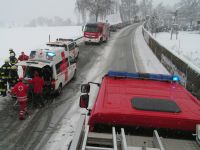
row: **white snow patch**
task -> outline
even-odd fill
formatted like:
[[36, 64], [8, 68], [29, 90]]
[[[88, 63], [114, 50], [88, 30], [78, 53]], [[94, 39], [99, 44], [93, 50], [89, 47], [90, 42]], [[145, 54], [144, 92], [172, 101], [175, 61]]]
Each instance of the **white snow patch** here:
[[49, 34], [51, 38], [51, 41], [55, 40], [58, 38], [72, 38], [74, 39], [82, 36], [83, 35], [81, 26], [69, 26], [67, 27], [48, 27], [20, 28], [0, 28], [0, 42], [1, 40], [0, 49], [0, 67], [3, 63], [4, 59], [9, 57], [9, 48], [13, 48], [14, 50], [17, 54], [17, 57], [23, 50], [28, 56], [31, 50], [43, 47], [49, 40]]
[[162, 32], [157, 34], [156, 37], [154, 37], [158, 42], [164, 46], [169, 50], [176, 53], [177, 55], [181, 56], [188, 61], [197, 67], [200, 68], [200, 47], [198, 44], [200, 40], [200, 34], [199, 34], [196, 32], [192, 32], [180, 31], [178, 35], [178, 39], [177, 40], [174, 34], [172, 40], [170, 40], [170, 33], [166, 32]]

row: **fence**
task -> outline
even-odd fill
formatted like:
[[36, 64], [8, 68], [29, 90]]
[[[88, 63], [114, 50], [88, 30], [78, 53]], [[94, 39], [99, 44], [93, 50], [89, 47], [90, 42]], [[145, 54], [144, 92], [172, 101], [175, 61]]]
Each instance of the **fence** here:
[[179, 76], [181, 80], [181, 84], [187, 88], [187, 90], [188, 90], [199, 99], [200, 99], [200, 70], [191, 64], [189, 63], [183, 58], [179, 56], [175, 53], [171, 52], [166, 48], [160, 44], [150, 35], [148, 31], [143, 27], [142, 31], [144, 38], [146, 42], [149, 46], [160, 61], [166, 68], [171, 74], [179, 75]]

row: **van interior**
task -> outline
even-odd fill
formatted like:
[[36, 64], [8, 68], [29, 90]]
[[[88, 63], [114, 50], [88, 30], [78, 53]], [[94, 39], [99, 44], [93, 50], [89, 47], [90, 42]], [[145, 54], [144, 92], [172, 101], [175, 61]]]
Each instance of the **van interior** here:
[[32, 79], [34, 77], [34, 73], [36, 70], [39, 74], [39, 76], [43, 78], [45, 82], [46, 81], [51, 81], [53, 74], [52, 67], [48, 66], [45, 66], [42, 68], [33, 67], [27, 66], [25, 73], [24, 78]]

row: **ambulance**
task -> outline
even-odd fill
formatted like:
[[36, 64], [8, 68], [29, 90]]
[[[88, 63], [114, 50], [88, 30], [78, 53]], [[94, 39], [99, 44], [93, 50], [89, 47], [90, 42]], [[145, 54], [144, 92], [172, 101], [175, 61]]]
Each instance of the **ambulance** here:
[[62, 89], [68, 82], [74, 78], [75, 78], [77, 69], [77, 64], [75, 58], [71, 56], [69, 51], [65, 51], [62, 47], [48, 47], [44, 49], [39, 49], [33, 50], [30, 52], [30, 56], [28, 61], [22, 61], [16, 64], [19, 66], [26, 66], [26, 69], [23, 75], [25, 80], [25, 82], [32, 79], [34, 75], [34, 72], [38, 72], [41, 77], [45, 80], [45, 87], [50, 87], [51, 92], [55, 93], [59, 95], [61, 93]]
[[72, 39], [68, 39], [58, 38], [57, 40], [53, 42], [49, 42], [45, 45], [47, 45], [47, 47], [61, 47], [64, 49], [62, 50], [69, 51], [70, 56], [74, 57], [77, 61], [79, 53], [79, 47], [76, 42]]

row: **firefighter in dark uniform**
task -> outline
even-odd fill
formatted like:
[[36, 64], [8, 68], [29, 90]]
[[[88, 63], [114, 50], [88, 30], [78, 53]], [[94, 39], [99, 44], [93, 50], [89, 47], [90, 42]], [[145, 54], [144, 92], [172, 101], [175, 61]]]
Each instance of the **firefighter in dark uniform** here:
[[2, 95], [3, 82], [3, 77], [2, 68], [0, 68], [0, 95]]
[[7, 86], [7, 82], [5, 74], [5, 71], [4, 73], [2, 66], [0, 69], [1, 70], [0, 73], [0, 80], [1, 80], [0, 84], [1, 96], [6, 96]]
[[11, 52], [10, 54], [9, 61], [10, 59], [10, 63], [12, 66], [15, 65], [18, 61], [18, 60], [15, 55], [15, 53]]
[[9, 49], [9, 53], [11, 56], [11, 53], [14, 53], [14, 56], [16, 56], [16, 54], [12, 48]]
[[3, 96], [6, 96], [7, 88], [7, 84], [9, 80], [9, 74], [11, 67], [11, 65], [10, 65], [8, 60], [5, 60], [5, 61], [4, 65], [2, 65], [1, 69], [2, 67], [3, 79], [3, 90], [2, 88], [3, 92]]
[[15, 65], [13, 66], [12, 66], [10, 71], [9, 74], [9, 83], [10, 87], [13, 87], [18, 81], [19, 76], [18, 75], [17, 67]]

